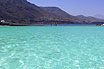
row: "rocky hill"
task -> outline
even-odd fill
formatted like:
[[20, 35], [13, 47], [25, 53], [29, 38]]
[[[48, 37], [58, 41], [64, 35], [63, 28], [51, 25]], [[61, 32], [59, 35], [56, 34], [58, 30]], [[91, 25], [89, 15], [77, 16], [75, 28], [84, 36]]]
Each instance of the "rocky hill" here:
[[42, 8], [28, 2], [29, 1], [23, 0], [0, 0], [0, 19], [2, 19], [6, 20], [10, 22], [21, 23], [33, 23], [37, 21], [40, 21], [45, 20], [43, 21], [48, 20], [61, 20], [61, 17], [59, 17], [55, 15], [49, 13], [43, 10]]
[[75, 22], [79, 22], [81, 20], [76, 17], [69, 14], [63, 10], [57, 7], [41, 7], [42, 9], [50, 13], [51, 14], [53, 14], [62, 18], [63, 19], [69, 20]]

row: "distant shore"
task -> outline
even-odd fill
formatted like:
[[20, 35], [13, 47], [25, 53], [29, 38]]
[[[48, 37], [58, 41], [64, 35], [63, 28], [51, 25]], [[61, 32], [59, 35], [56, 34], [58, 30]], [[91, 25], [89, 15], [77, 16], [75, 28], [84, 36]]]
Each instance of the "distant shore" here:
[[18, 24], [13, 24], [11, 25], [0, 25], [1, 26], [100, 26], [102, 25], [90, 24], [59, 24], [55, 25], [43, 24], [38, 24], [34, 25], [36, 24], [32, 25], [28, 25]]
[[60, 22], [56, 23], [58, 22], [54, 23], [55, 22], [51, 23], [33, 23], [35, 24], [31, 23], [33, 24], [24, 23], [26, 24], [22, 23], [12, 23], [6, 22], [2, 22], [1, 21], [0, 26], [100, 26], [104, 24], [104, 23], [61, 23], [63, 22], [58, 23]]

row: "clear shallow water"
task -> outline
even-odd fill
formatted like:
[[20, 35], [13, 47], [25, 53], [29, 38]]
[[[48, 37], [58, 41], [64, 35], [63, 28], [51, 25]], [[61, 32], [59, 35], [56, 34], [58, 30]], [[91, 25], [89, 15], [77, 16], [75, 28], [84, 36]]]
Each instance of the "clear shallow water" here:
[[104, 27], [94, 27], [80, 26], [76, 26], [70, 27], [72, 26], [69, 26], [65, 27], [0, 27], [0, 69], [104, 69]]

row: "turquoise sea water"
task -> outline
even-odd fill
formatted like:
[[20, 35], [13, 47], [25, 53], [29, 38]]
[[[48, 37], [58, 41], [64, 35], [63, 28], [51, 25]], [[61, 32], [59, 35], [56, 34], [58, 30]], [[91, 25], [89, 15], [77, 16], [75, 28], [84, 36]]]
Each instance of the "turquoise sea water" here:
[[0, 27], [0, 69], [104, 69], [104, 27], [98, 27], [90, 26], [92, 27], [84, 26], [71, 26], [63, 27], [65, 26], [59, 27], [41, 27], [37, 26], [39, 27]]

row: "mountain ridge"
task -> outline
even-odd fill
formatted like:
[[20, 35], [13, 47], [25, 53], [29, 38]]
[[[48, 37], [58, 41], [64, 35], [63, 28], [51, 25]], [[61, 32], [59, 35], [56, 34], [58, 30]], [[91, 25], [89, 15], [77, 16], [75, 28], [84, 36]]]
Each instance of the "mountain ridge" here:
[[87, 23], [85, 22], [93, 22], [94, 20], [93, 21], [88, 19], [84, 19], [77, 16], [70, 15], [70, 14], [57, 7], [40, 7], [27, 1], [28, 0], [0, 0], [0, 20], [5, 20], [12, 23], [19, 23], [26, 24], [41, 23], [52, 23], [56, 22], [60, 23], [64, 22], [65, 23], [72, 23], [83, 22]]
[[90, 21], [90, 23], [93, 22], [104, 22], [104, 19], [97, 18], [92, 16], [88, 16], [80, 15], [75, 16], [78, 17], [78, 18], [83, 20], [84, 21], [89, 23]]

